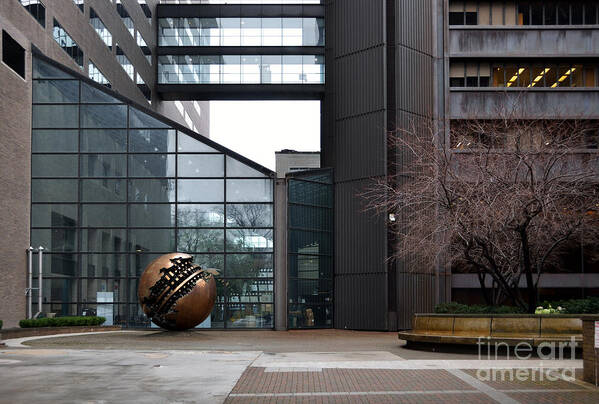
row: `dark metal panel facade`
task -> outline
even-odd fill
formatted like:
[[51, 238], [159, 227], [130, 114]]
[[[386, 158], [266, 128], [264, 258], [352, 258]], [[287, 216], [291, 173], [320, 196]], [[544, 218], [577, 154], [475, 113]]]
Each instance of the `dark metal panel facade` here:
[[[409, 130], [416, 123], [421, 123], [432, 119], [435, 114], [436, 93], [435, 88], [437, 81], [435, 65], [442, 63], [442, 57], [437, 56], [436, 31], [437, 13], [442, 2], [437, 0], [407, 0], [401, 1], [395, 0], [396, 26], [395, 80], [396, 108], [396, 129]], [[431, 311], [438, 298], [438, 269], [429, 267], [415, 258], [406, 259], [394, 261], [389, 270], [390, 274], [395, 270], [395, 307], [390, 303], [390, 316], [398, 329], [410, 328], [413, 312]], [[412, 164], [410, 156], [400, 152], [390, 154], [399, 168]], [[405, 223], [406, 218], [400, 216], [398, 224]], [[398, 247], [391, 245], [390, 250]], [[393, 256], [393, 251], [388, 252]]]
[[387, 316], [386, 229], [385, 219], [364, 211], [364, 202], [358, 195], [374, 176], [386, 176], [386, 13], [386, 0], [330, 0], [325, 7], [325, 19], [327, 26], [327, 38], [325, 49], [327, 64], [325, 91], [322, 108], [322, 165], [335, 167], [335, 328], [388, 330]]

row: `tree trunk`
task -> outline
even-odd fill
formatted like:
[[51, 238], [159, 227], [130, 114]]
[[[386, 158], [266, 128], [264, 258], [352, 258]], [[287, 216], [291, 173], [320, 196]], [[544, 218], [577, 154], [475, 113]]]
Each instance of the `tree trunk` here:
[[[537, 298], [536, 287], [533, 279], [533, 275], [530, 254], [530, 246], [528, 241], [528, 237], [526, 227], [520, 227], [520, 234], [522, 246], [522, 263], [526, 281], [527, 285], [527, 298], [528, 306], [527, 311], [532, 314], [535, 312], [537, 305]], [[519, 284], [514, 286], [518, 288]]]

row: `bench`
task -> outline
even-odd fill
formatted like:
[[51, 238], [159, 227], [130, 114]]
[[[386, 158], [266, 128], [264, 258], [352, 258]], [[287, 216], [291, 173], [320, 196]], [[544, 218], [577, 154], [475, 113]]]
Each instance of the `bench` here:
[[569, 342], [573, 338], [580, 345], [582, 341], [582, 320], [578, 315], [480, 315], [458, 314], [415, 314], [413, 318], [413, 329], [398, 332], [399, 339], [405, 340], [409, 343], [459, 344], [468, 345], [476, 344], [480, 341], [504, 343], [510, 346], [514, 346], [522, 342], [535, 346], [545, 342], [550, 343]]

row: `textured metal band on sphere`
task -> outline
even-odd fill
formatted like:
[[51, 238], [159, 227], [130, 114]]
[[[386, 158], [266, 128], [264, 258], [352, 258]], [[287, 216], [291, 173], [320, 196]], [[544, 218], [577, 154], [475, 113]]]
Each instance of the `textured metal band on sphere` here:
[[216, 299], [216, 283], [213, 275], [204, 271], [197, 265], [193, 264], [193, 256], [182, 253], [169, 253], [161, 256], [151, 262], [146, 268], [140, 278], [138, 292], [139, 301], [144, 312], [156, 325], [169, 330], [184, 330], [195, 327], [206, 319], [210, 315]]

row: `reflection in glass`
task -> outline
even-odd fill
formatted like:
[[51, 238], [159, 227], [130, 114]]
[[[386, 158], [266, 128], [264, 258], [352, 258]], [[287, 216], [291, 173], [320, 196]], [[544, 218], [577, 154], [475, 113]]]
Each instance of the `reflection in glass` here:
[[226, 237], [227, 251], [238, 252], [269, 252], [273, 250], [273, 233], [272, 229], [240, 229], [232, 230], [230, 229], [226, 231]]
[[78, 105], [32, 105], [32, 128], [77, 128], [79, 120]]
[[273, 299], [273, 283], [272, 279], [255, 279], [251, 280], [245, 279], [233, 279], [228, 281], [226, 291], [229, 303], [272, 303]]
[[178, 198], [178, 202], [224, 202], [224, 181], [220, 179], [216, 180], [207, 179], [209, 180], [177, 180]]
[[[126, 277], [126, 262], [127, 254], [81, 254], [81, 271], [80, 276], [85, 277], [102, 277], [115, 278]], [[103, 280], [98, 280], [96, 281], [100, 282]]]
[[61, 227], [73, 227], [77, 226], [77, 205], [71, 204], [33, 204], [31, 208], [31, 227], [50, 227], [54, 226]]
[[125, 128], [127, 123], [126, 116], [127, 118], [127, 107], [124, 105], [86, 105], [84, 104], [80, 106], [81, 110], [81, 127], [86, 128]]
[[182, 229], [178, 231], [178, 243], [177, 247], [178, 251], [187, 252], [220, 252], [224, 251], [224, 230], [200, 229]]
[[61, 130], [52, 129], [48, 130], [32, 130], [32, 152], [78, 152], [78, 140], [77, 138], [78, 134], [77, 130]]
[[118, 129], [89, 129], [85, 130], [81, 130], [81, 152], [126, 152], [126, 130]]
[[178, 177], [224, 177], [224, 156], [221, 154], [178, 154]]
[[[54, 228], [50, 229], [31, 229], [31, 245], [38, 246], [43, 246], [47, 252], [70, 252], [77, 251], [77, 230], [73, 228]], [[69, 219], [67, 218], [58, 218], [59, 222], [65, 224], [63, 223]], [[52, 219], [54, 220], [55, 215]]]
[[225, 277], [229, 277], [264, 278], [273, 277], [273, 254], [228, 254], [227, 257]]
[[224, 227], [224, 205], [220, 204], [179, 204], [177, 214], [177, 225], [180, 227]]
[[192, 137], [181, 132], [178, 132], [178, 151], [183, 153], [210, 152], [217, 152], [217, 150], [207, 145]]
[[272, 201], [272, 180], [268, 179], [260, 180], [233, 180], [229, 179], [226, 181], [227, 195], [227, 202], [268, 202]]
[[125, 202], [126, 198], [125, 179], [107, 179], [103, 178], [101, 179], [87, 179], [81, 180], [81, 202]]
[[169, 179], [131, 179], [129, 182], [129, 202], [175, 202], [175, 180]]
[[129, 225], [133, 227], [175, 227], [175, 204], [133, 204], [129, 206]]
[[32, 202], [77, 202], [78, 196], [78, 181], [75, 179], [32, 179]]
[[175, 152], [175, 130], [171, 129], [157, 129], [153, 130], [143, 129], [138, 130], [129, 130], [129, 151], [137, 153], [168, 152]]
[[98, 252], [122, 252], [126, 251], [126, 229], [114, 229], [92, 228], [88, 229], [82, 229], [82, 244], [81, 251]]
[[175, 177], [175, 155], [153, 154], [135, 154], [129, 156], [129, 175], [133, 177]]
[[119, 154], [80, 154], [80, 175], [83, 177], [124, 177], [126, 174], [126, 156]]
[[163, 128], [170, 129], [169, 125], [153, 117], [134, 108], [130, 107], [129, 110], [129, 124], [131, 128]]
[[227, 173], [227, 177], [266, 177], [265, 174], [231, 157], [227, 156], [226, 161], [227, 166], [226, 167]]
[[78, 158], [76, 154], [64, 154], [42, 155], [37, 155], [33, 154], [31, 161], [31, 173], [32, 177], [76, 177], [77, 175]]
[[32, 95], [33, 103], [79, 103], [79, 80], [36, 80], [33, 85]]
[[273, 210], [271, 204], [228, 204], [226, 212], [227, 214], [227, 227], [273, 227]]
[[122, 227], [126, 226], [126, 205], [120, 204], [83, 204], [81, 207], [81, 221], [83, 227]]
[[227, 307], [227, 320], [226, 324], [227, 328], [272, 328], [273, 324], [273, 304], [234, 304]]
[[170, 252], [175, 251], [175, 237], [174, 230], [170, 229], [129, 229], [129, 250], [133, 252]]

